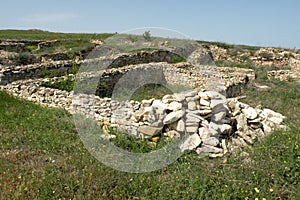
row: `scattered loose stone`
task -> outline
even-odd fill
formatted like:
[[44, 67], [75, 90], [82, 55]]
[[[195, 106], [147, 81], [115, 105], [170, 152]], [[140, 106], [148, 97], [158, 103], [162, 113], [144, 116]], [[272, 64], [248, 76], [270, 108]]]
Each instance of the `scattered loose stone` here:
[[228, 124], [222, 124], [221, 129], [220, 127], [220, 131], [223, 135], [227, 135], [231, 134], [232, 130], [232, 126]]
[[179, 120], [177, 124], [176, 129], [178, 132], [185, 132], [185, 122], [183, 120]]
[[188, 102], [188, 109], [192, 111], [197, 109], [197, 105], [196, 102], [192, 101]]
[[155, 99], [150, 99], [148, 100], [142, 100], [142, 105], [143, 107], [147, 107], [151, 106], [151, 105], [154, 100]]
[[116, 138], [116, 135], [108, 134], [102, 134], [99, 136], [103, 139], [108, 140]]
[[196, 149], [196, 151], [198, 154], [205, 153], [214, 153], [216, 154], [223, 153], [223, 149], [208, 145], [204, 145], [206, 144], [203, 145], [200, 147]]
[[185, 95], [181, 93], [178, 93], [174, 94], [175, 98], [178, 102], [181, 102], [185, 100]]
[[253, 120], [253, 119], [257, 118], [257, 113], [255, 109], [251, 107], [247, 107], [249, 108], [242, 109], [242, 111], [245, 115], [247, 119]]
[[185, 97], [192, 97], [196, 96], [197, 92], [193, 90], [185, 94]]
[[200, 110], [199, 112], [201, 116], [211, 114], [212, 112], [212, 110]]
[[173, 112], [172, 112], [167, 115], [163, 121], [164, 124], [170, 124], [178, 120], [183, 116], [185, 112], [181, 110]]
[[244, 114], [240, 114], [239, 116], [238, 114], [236, 121], [237, 119], [237, 129], [239, 132], [246, 133], [248, 132], [247, 119], [245, 115]]
[[[264, 109], [260, 107], [253, 108], [246, 104], [239, 102], [239, 98], [231, 98], [226, 100], [225, 96], [215, 91], [196, 90], [172, 95], [166, 95], [160, 100], [151, 99], [140, 102], [131, 101], [119, 102], [110, 98], [100, 98], [93, 95], [78, 94], [39, 86], [40, 81], [34, 80], [24, 80], [1, 86], [0, 89], [8, 91], [15, 96], [22, 97], [49, 107], [63, 107], [70, 112], [78, 112], [83, 113], [95, 119], [107, 130], [110, 128], [120, 128], [136, 136], [144, 135], [144, 137], [151, 137], [153, 141], [157, 142], [161, 133], [171, 138], [180, 137], [181, 133], [189, 133], [190, 135], [186, 141], [180, 146], [182, 151], [196, 149], [197, 152], [207, 153], [210, 157], [218, 157], [241, 147], [253, 144], [257, 140], [269, 134], [276, 128], [284, 128], [283, 124], [284, 116], [269, 109]], [[58, 80], [58, 78], [51, 79], [43, 80], [45, 82], [53, 82]], [[227, 138], [221, 140], [221, 144], [219, 138]], [[1, 79], [3, 76], [0, 71]]]
[[198, 126], [187, 126], [186, 128], [186, 132], [191, 133], [197, 133], [198, 131]]
[[201, 139], [206, 139], [210, 137], [211, 135], [209, 131], [208, 127], [204, 126], [206, 127], [201, 127], [197, 130], [199, 130], [199, 134]]
[[178, 102], [174, 101], [175, 102], [171, 102], [167, 107], [168, 110], [176, 111], [181, 110], [182, 106], [182, 104]]
[[225, 155], [228, 151], [227, 144], [226, 146], [226, 141], [227, 140], [223, 139], [222, 138], [221, 145], [223, 149]]
[[179, 138], [180, 136], [180, 135], [177, 131], [173, 130], [166, 132], [165, 135], [166, 136], [170, 138]]
[[151, 140], [156, 143], [159, 141], [160, 137], [152, 137]]
[[138, 128], [138, 132], [139, 132], [145, 135], [153, 137], [154, 136], [156, 136], [160, 134], [162, 129], [162, 128], [153, 127], [149, 126], [141, 126]]
[[214, 147], [218, 145], [220, 143], [218, 139], [215, 137], [210, 137], [208, 138], [202, 139], [203, 144], [210, 145], [210, 146], [214, 146]]
[[162, 103], [168, 104], [174, 101], [176, 101], [176, 98], [172, 95], [165, 95], [162, 99]]
[[180, 149], [182, 152], [186, 150], [190, 150], [194, 149], [200, 145], [201, 144], [201, 140], [198, 134], [195, 133], [195, 134], [190, 135], [185, 141], [184, 143], [180, 145]]
[[278, 125], [282, 123], [285, 118], [282, 114], [276, 112], [269, 109], [263, 109], [262, 113], [260, 115], [262, 118], [273, 123]]
[[210, 107], [210, 102], [202, 98], [200, 100], [200, 105]]
[[224, 153], [214, 154], [215, 153], [210, 153], [209, 156], [210, 158], [214, 158], [223, 157], [224, 155]]
[[224, 119], [225, 119], [227, 113], [223, 111], [219, 111], [221, 112], [213, 113], [211, 121], [212, 120], [214, 122], [220, 122]]
[[[155, 111], [155, 113], [163, 115], [163, 113], [164, 115], [166, 110], [169, 106], [168, 105], [163, 103], [159, 100], [154, 100], [152, 104], [152, 107]], [[179, 110], [181, 109], [176, 109]]]

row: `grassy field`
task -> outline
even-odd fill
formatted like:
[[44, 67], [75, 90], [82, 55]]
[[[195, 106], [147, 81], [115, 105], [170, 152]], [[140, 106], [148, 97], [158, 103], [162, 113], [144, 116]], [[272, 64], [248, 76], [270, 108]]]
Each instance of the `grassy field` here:
[[[76, 130], [72, 116], [62, 109], [51, 109], [39, 106], [30, 102], [12, 97], [5, 93], [0, 91], [0, 199], [133, 199], [137, 200], [158, 199], [268, 199], [300, 199], [300, 83], [273, 81], [268, 80], [266, 71], [275, 67], [257, 67], [250, 63], [239, 64], [221, 61], [216, 65], [223, 66], [235, 66], [254, 69], [257, 76], [256, 83], [271, 86], [271, 91], [258, 91], [250, 86], [244, 89], [243, 94], [247, 96], [243, 101], [255, 107], [260, 104], [264, 107], [270, 108], [287, 116], [286, 123], [290, 129], [286, 131], [278, 131], [251, 147], [245, 148], [242, 153], [231, 154], [219, 159], [199, 158], [195, 152], [186, 153], [171, 165], [155, 172], [140, 174], [133, 174], [121, 172], [107, 167], [91, 156], [82, 143]], [[54, 52], [63, 48], [68, 49], [74, 47], [84, 40], [95, 39], [103, 39], [110, 34], [69, 34], [32, 30], [28, 31], [0, 30], [0, 39], [53, 39], [66, 40], [65, 45], [52, 47], [48, 52]], [[117, 137], [113, 143], [131, 152], [148, 152], [164, 146], [168, 142], [164, 138], [159, 141], [156, 147], [149, 146], [148, 140], [138, 141], [131, 137], [117, 133]], [[157, 95], [167, 92], [166, 88], [160, 88], [146, 87], [135, 96], [139, 101], [150, 91]], [[61, 83], [55, 83], [49, 86], [71, 90], [73, 86], [72, 82], [68, 80]], [[231, 49], [234, 46], [221, 43], [216, 44]], [[253, 51], [259, 48], [239, 46], [236, 48], [247, 48]], [[39, 54], [44, 52], [34, 52]]]
[[0, 40], [12, 39], [13, 40], [60, 40], [51, 46], [44, 48], [38, 49], [38, 45], [26, 45], [25, 49], [16, 47], [8, 47], [3, 50], [11, 52], [17, 52], [20, 54], [13, 58], [9, 58], [15, 61], [15, 65], [27, 64], [31, 64], [37, 62], [39, 57], [47, 54], [64, 53], [67, 55], [68, 59], [72, 59], [76, 56], [80, 56], [89, 52], [97, 45], [89, 41], [93, 39], [104, 40], [114, 34], [104, 33], [99, 34], [93, 33], [89, 34], [85, 33], [61, 33], [51, 32], [39, 30], [0, 30]]
[[[253, 89], [248, 89], [244, 92], [248, 97], [245, 101], [254, 106], [260, 103], [264, 106], [280, 112], [288, 116], [287, 123], [290, 127], [289, 131], [278, 131], [269, 137], [250, 148], [246, 148], [243, 154], [232, 155], [219, 159], [198, 158], [194, 152], [186, 153], [174, 163], [156, 172], [141, 174], [132, 174], [116, 171], [103, 165], [90, 155], [81, 142], [75, 128], [72, 117], [63, 110], [44, 108], [23, 100], [16, 99], [3, 92], [0, 92], [0, 199], [256, 199], [300, 199], [300, 147], [299, 125], [300, 101], [300, 84], [295, 82], [289, 82], [267, 81], [262, 74], [262, 78], [258, 79], [261, 83], [270, 85], [273, 89], [268, 92], [258, 92]], [[153, 149], [147, 146], [147, 141], [134, 142], [131, 137], [119, 136], [114, 143], [123, 148], [137, 152], [146, 152]]]
[[89, 34], [85, 33], [69, 33], [51, 32], [40, 30], [0, 30], [0, 38], [1, 40], [10, 39], [17, 39], [24, 40], [22, 39], [31, 40], [63, 40], [76, 39], [80, 40], [89, 39], [104, 39], [108, 37], [114, 35], [110, 33], [100, 33], [102, 34], [93, 33]]

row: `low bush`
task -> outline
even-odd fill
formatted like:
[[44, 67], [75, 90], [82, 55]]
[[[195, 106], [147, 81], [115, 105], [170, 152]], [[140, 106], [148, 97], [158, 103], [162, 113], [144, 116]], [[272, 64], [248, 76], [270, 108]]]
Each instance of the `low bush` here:
[[11, 60], [12, 60], [15, 65], [25, 65], [32, 64], [36, 62], [36, 57], [33, 55], [29, 53], [20, 53], [15, 56], [8, 58]]

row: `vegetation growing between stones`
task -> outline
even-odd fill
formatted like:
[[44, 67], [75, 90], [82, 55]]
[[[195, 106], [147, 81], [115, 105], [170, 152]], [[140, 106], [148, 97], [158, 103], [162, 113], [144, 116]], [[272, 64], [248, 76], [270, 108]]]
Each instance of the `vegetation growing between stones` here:
[[39, 47], [35, 45], [27, 45], [26, 48], [28, 50], [31, 52], [37, 49]]
[[153, 141], [157, 138], [147, 139], [138, 139], [135, 137], [131, 135], [118, 132], [114, 130], [110, 130], [109, 133], [110, 134], [116, 135], [116, 139], [113, 139], [112, 142], [115, 146], [119, 147], [127, 151], [135, 153], [149, 153], [149, 152], [157, 150], [163, 147], [168, 144], [171, 140], [169, 138], [165, 137], [161, 137], [158, 141], [154, 142]]
[[16, 65], [23, 65], [34, 64], [32, 63], [36, 62], [36, 57], [33, 55], [27, 52], [23, 52], [25, 53], [20, 53], [12, 57], [9, 58], [14, 61], [12, 62]]
[[211, 45], [215, 45], [217, 46], [228, 50], [229, 49], [235, 49], [246, 50], [244, 49], [251, 51], [256, 51], [260, 49], [262, 47], [255, 46], [241, 45], [237, 45], [229, 44], [222, 42], [213, 42], [203, 41], [199, 41], [197, 42], [204, 46]]
[[95, 44], [90, 43], [89, 39], [68, 39], [70, 40], [65, 40], [57, 43], [50, 47], [46, 48], [42, 48], [40, 49], [35, 51], [34, 53], [39, 55], [41, 56], [46, 54], [50, 54], [59, 53], [63, 52], [67, 54], [69, 58], [70, 59], [74, 58], [76, 55], [80, 55], [80, 52], [88, 52], [92, 50], [95, 46]]
[[[13, 98], [0, 91], [0, 109], [4, 111], [0, 114], [1, 146], [0, 162], [1, 176], [1, 197], [7, 199], [25, 198], [38, 199], [44, 199], [49, 197], [60, 198], [79, 198], [88, 196], [95, 198], [129, 199], [135, 197], [150, 199], [199, 199], [217, 198], [222, 199], [245, 199], [264, 198], [268, 199], [287, 198], [296, 199], [300, 197], [298, 188], [299, 184], [300, 155], [299, 120], [300, 107], [299, 102], [299, 83], [291, 82], [259, 82], [280, 87], [269, 92], [261, 93], [250, 89], [244, 91], [248, 98], [244, 101], [256, 106], [258, 101], [265, 106], [286, 114], [288, 118], [289, 131], [279, 131], [260, 142], [255, 144], [253, 148], [246, 148], [242, 154], [232, 155], [222, 159], [208, 160], [204, 157], [201, 161], [195, 153], [186, 153], [170, 166], [155, 172], [144, 174], [129, 174], [116, 171], [106, 167], [93, 158], [84, 148], [74, 127], [72, 117], [64, 111], [57, 109], [51, 109], [43, 108], [29, 102]], [[146, 152], [153, 149], [146, 141], [134, 146], [130, 139], [122, 136], [115, 139], [114, 143], [124, 149], [130, 149], [134, 152]]]
[[[58, 109], [43, 108], [32, 103], [12, 97], [0, 91], [0, 199], [82, 199], [86, 198], [95, 199], [256, 199], [300, 199], [299, 185], [300, 181], [300, 115], [300, 83], [291, 81], [287, 82], [267, 79], [267, 71], [273, 69], [290, 69], [286, 66], [278, 67], [257, 67], [252, 62], [239, 63], [224, 61], [216, 61], [217, 66], [249, 68], [255, 70], [257, 79], [253, 84], [267, 85], [272, 88], [268, 91], [259, 91], [251, 85], [243, 91], [242, 95], [248, 96], [243, 101], [254, 107], [260, 104], [265, 107], [275, 110], [287, 116], [286, 124], [291, 128], [286, 131], [278, 131], [261, 141], [254, 144], [253, 148], [246, 148], [241, 152], [217, 159], [200, 158], [194, 152], [186, 153], [171, 165], [155, 172], [143, 174], [128, 174], [108, 168], [93, 158], [84, 147], [76, 131], [72, 116], [65, 111]], [[35, 30], [29, 31], [9, 31], [0, 31], [0, 38], [23, 39], [56, 39], [67, 40], [71, 35], [74, 40], [74, 47], [82, 42], [81, 38], [90, 37], [96, 39], [103, 37], [96, 34], [61, 34]], [[170, 141], [163, 137], [154, 147], [150, 140], [141, 140], [137, 142], [133, 137], [114, 132], [118, 137], [112, 141], [117, 146], [132, 152], [140, 153], [153, 151], [162, 147]], [[165, 95], [169, 90], [165, 87], [154, 85], [148, 85], [137, 90], [133, 96], [138, 100]], [[44, 86], [57, 88], [70, 91], [75, 83], [70, 79], [62, 81], [57, 81], [53, 83], [45, 82]], [[55, 45], [48, 51], [53, 53], [65, 49], [72, 48], [72, 41], [67, 41], [66, 46]], [[258, 50], [260, 47], [251, 47], [235, 46], [222, 43], [213, 43], [227, 49], [232, 48], [248, 48], [248, 50]], [[48, 77], [54, 77], [60, 74], [49, 72]], [[100, 87], [108, 87], [107, 82], [102, 82]], [[31, 47], [27, 50], [34, 52], [35, 48]], [[37, 53], [44, 54], [46, 50]], [[76, 65], [73, 72], [77, 71]], [[237, 52], [233, 50], [232, 55]]]
[[68, 91], [69, 92], [73, 90], [74, 84], [74, 80], [73, 80], [69, 77], [65, 80], [50, 82], [41, 82], [41, 86], [52, 88]]
[[[0, 40], [5, 40], [9, 39], [14, 40], [58, 40], [58, 42], [45, 48], [39, 48], [35, 45], [28, 45], [23, 48], [18, 46], [14, 47], [8, 46], [4, 50], [11, 52], [17, 52], [21, 54], [10, 59], [15, 60], [15, 64], [19, 64], [21, 65], [26, 64], [30, 64], [36, 62], [36, 60], [44, 55], [59, 53], [64, 53], [71, 59], [75, 58], [75, 56], [82, 56], [92, 50], [95, 46], [95, 44], [91, 43], [90, 40], [104, 40], [109, 37], [113, 35], [109, 33], [97, 34], [73, 33], [55, 33], [46, 31], [38, 30], [0, 30]], [[24, 58], [26, 55], [26, 60], [24, 59], [20, 61], [20, 57]], [[36, 59], [31, 59], [35, 57]]]
[[254, 69], [254, 70], [259, 68], [263, 68], [264, 71], [276, 70], [280, 70], [285, 69], [285, 70], [289, 70], [292, 68], [289, 66], [274, 66], [276, 65], [268, 66], [258, 66], [254, 65], [254, 63], [250, 61], [244, 62], [243, 63], [231, 61], [223, 60], [217, 60], [216, 62], [215, 60], [215, 65], [219, 67], [234, 67], [243, 68]]
[[153, 84], [149, 84], [141, 87], [133, 93], [133, 95], [131, 98], [132, 100], [141, 101], [144, 99], [149, 99], [154, 98], [159, 99], [163, 97], [164, 95], [168, 94], [172, 94], [172, 91], [169, 91], [171, 90], [161, 85]]

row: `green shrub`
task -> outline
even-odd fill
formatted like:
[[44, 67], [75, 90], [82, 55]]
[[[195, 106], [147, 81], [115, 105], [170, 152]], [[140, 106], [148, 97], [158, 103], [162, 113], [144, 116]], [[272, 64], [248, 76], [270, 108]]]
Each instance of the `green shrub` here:
[[36, 60], [35, 56], [29, 53], [20, 53], [15, 56], [8, 58], [11, 60], [13, 60], [14, 64], [17, 65], [26, 65], [34, 63]]
[[28, 50], [31, 52], [37, 49], [38, 47], [35, 45], [27, 45], [26, 48]]
[[67, 91], [69, 92], [73, 90], [74, 84], [75, 83], [74, 80], [73, 80], [69, 77], [68, 76], [67, 80], [58, 81], [52, 82], [41, 82], [41, 84], [39, 85], [46, 87], [58, 89]]
[[137, 42], [138, 40], [138, 36], [136, 35], [128, 35], [128, 39], [132, 42]]
[[284, 53], [283, 56], [285, 58], [295, 58], [295, 57], [292, 53], [288, 52], [290, 53]]
[[233, 67], [244, 68], [255, 69], [256, 67], [253, 63], [253, 62], [249, 60], [249, 61], [244, 63], [236, 62], [229, 61], [225, 60], [217, 60], [216, 62], [215, 60], [215, 65], [219, 67]]
[[240, 56], [240, 60], [243, 62], [250, 61], [249, 55], [245, 54], [244, 54]]
[[269, 52], [264, 52], [266, 51], [259, 53], [259, 57], [260, 55], [263, 59], [264, 58], [268, 60], [271, 60], [273, 58], [273, 54]]
[[143, 36], [146, 41], [150, 41], [151, 40], [151, 36], [150, 31], [145, 31], [143, 35]]
[[232, 57], [234, 57], [238, 56], [238, 50], [234, 49], [227, 49], [227, 54]]
[[172, 62], [170, 63], [175, 63], [186, 62], [186, 59], [182, 57], [176, 56], [172, 58]]

